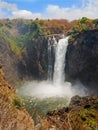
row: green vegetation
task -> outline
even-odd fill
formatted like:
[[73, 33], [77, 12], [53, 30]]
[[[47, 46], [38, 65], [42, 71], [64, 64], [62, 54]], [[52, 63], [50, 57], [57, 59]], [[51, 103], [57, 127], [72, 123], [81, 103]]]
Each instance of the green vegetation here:
[[83, 121], [84, 127], [89, 128], [89, 127], [94, 128], [96, 128], [96, 124], [95, 113], [95, 109], [91, 108], [89, 109], [87, 109], [81, 110], [80, 114], [81, 118]]
[[19, 57], [21, 57], [21, 55], [26, 54], [27, 54], [27, 49], [28, 49], [30, 44], [40, 37], [44, 35], [45, 37], [45, 35], [56, 34], [64, 33], [64, 34], [70, 29], [73, 24], [72, 22], [68, 22], [67, 20], [38, 20], [40, 19], [33, 20], [17, 19], [9, 20], [11, 19], [3, 19], [5, 20], [0, 20], [0, 39], [3, 40], [8, 43], [9, 46], [12, 52]]
[[12, 35], [11, 34], [10, 30], [9, 29], [5, 27], [1, 27], [0, 30], [0, 38], [7, 42], [8, 42], [10, 48], [12, 52], [17, 53], [15, 54], [20, 55], [21, 54], [20, 49], [17, 44], [17, 41], [16, 43]]
[[69, 40], [70, 43], [74, 42], [74, 39], [76, 39], [80, 33], [85, 32], [89, 30], [98, 29], [98, 19], [92, 20], [93, 19], [89, 19], [85, 17], [81, 18], [83, 19], [78, 20], [78, 21], [69, 32], [70, 35], [71, 33], [71, 36]]
[[20, 51], [21, 48], [17, 46], [17, 42], [14, 42], [16, 41], [12, 39], [8, 39], [9, 44], [12, 52], [14, 52], [18, 55], [21, 55], [21, 49]]
[[70, 41], [72, 42], [79, 34], [80, 33], [89, 30], [94, 29], [98, 29], [98, 19], [94, 19], [94, 20], [83, 17], [83, 18], [79, 20], [75, 20], [70, 22], [65, 19], [57, 20], [40, 20], [38, 19], [34, 20], [16, 19], [11, 20], [9, 19], [0, 20], [0, 38], [8, 43], [10, 47], [12, 52], [21, 57], [22, 53], [26, 53], [27, 49], [28, 46], [35, 40], [44, 35], [59, 34], [65, 34], [69, 32], [70, 35], [71, 33], [71, 37]]
[[93, 22], [95, 28], [98, 28], [98, 19], [94, 19]]
[[77, 111], [79, 108], [76, 108], [76, 112], [75, 110], [74, 113], [72, 110], [70, 113], [71, 116], [70, 116], [72, 123], [74, 127], [79, 129], [80, 127], [80, 129], [89, 130], [95, 130], [96, 128], [96, 117], [95, 112], [96, 112], [95, 108], [90, 107], [90, 108], [85, 109], [85, 108], [80, 109], [82, 110]]
[[12, 103], [14, 107], [18, 109], [22, 109], [24, 107], [24, 103], [22, 98], [16, 94], [13, 99], [13, 102]]

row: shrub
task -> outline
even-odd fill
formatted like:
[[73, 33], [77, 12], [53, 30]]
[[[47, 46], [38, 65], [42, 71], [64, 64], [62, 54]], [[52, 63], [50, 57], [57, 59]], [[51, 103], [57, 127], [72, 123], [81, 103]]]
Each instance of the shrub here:
[[22, 98], [20, 96], [16, 95], [15, 95], [13, 99], [13, 102], [12, 103], [14, 107], [18, 109], [22, 109], [24, 107], [24, 103]]

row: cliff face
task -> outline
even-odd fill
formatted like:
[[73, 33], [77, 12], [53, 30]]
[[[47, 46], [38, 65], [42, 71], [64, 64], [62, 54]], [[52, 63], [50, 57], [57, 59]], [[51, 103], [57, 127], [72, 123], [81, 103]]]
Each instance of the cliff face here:
[[3, 67], [2, 66], [4, 73], [5, 71], [6, 79], [10, 82], [8, 83], [14, 84], [25, 79], [45, 79], [47, 74], [47, 57], [47, 42], [48, 44], [47, 38], [43, 37], [39, 37], [38, 39], [28, 42], [25, 49], [27, 50], [19, 55], [15, 54], [11, 49], [8, 42], [5, 40], [1, 38], [0, 39], [0, 62], [2, 63]]
[[47, 49], [48, 41], [46, 37], [39, 37], [35, 40], [33, 40], [29, 42], [26, 49], [27, 49], [27, 52], [22, 54], [23, 58], [24, 61], [26, 66], [25, 65], [25, 70], [23, 71], [26, 71], [26, 75], [30, 78], [30, 77], [34, 79], [46, 79], [47, 77], [47, 63], [48, 65], [47, 61], [48, 63]]
[[17, 66], [19, 59], [10, 49], [10, 48], [7, 42], [4, 40], [0, 38], [0, 62], [2, 62], [3, 66], [2, 67], [4, 71], [6, 74], [6, 79], [13, 84], [14, 84], [15, 80], [18, 80], [19, 79], [18, 66]]
[[21, 107], [19, 99], [16, 99], [16, 97], [15, 90], [5, 81], [5, 77], [3, 71], [1, 69], [1, 65], [0, 67], [0, 130], [34, 130], [34, 125], [33, 121], [29, 115], [26, 111], [26, 110]]
[[[19, 81], [27, 79], [46, 79], [47, 77], [47, 58], [48, 60], [47, 51], [47, 35], [56, 34], [57, 32], [57, 35], [64, 33], [64, 34], [76, 23], [70, 23], [66, 20], [31, 20], [19, 19], [15, 19], [11, 20], [7, 19], [5, 20], [0, 20], [0, 62], [2, 62], [4, 71], [6, 76], [6, 79], [12, 84], [14, 84]], [[58, 25], [58, 21], [59, 23], [59, 28]], [[67, 27], [65, 30], [65, 26]]]
[[[0, 60], [3, 65], [3, 69], [5, 73], [6, 77], [10, 84], [14, 84], [18, 82], [18, 81], [34, 79], [40, 80], [47, 79], [48, 63], [48, 40], [49, 38], [45, 36], [41, 36], [36, 39], [32, 40], [27, 40], [25, 47], [25, 51], [20, 51], [22, 52], [18, 55], [11, 50], [9, 43], [1, 38], [0, 39]], [[51, 53], [52, 61], [52, 66], [54, 66], [55, 55], [53, 51], [53, 47], [51, 47], [52, 49]], [[51, 44], [54, 44], [53, 37], [53, 35], [48, 36], [51, 37]], [[60, 39], [60, 35], [59, 34], [55, 36], [57, 41]]]
[[[8, 42], [0, 37], [0, 61], [1, 61], [3, 65], [3, 69], [5, 73], [6, 77], [6, 78], [11, 84], [15, 84], [18, 80], [19, 81], [27, 79], [39, 79], [39, 80], [48, 78], [47, 77], [48, 59], [47, 48], [48, 50], [48, 41], [47, 37], [41, 36], [40, 36], [37, 38], [32, 40], [26, 39], [25, 43], [21, 43], [26, 46], [23, 52], [22, 50], [20, 55], [16, 55], [11, 49]], [[66, 60], [66, 66], [65, 71], [66, 75], [66, 79], [71, 81], [74, 80], [80, 80], [82, 83], [91, 88], [92, 86], [97, 88], [98, 80], [98, 30], [90, 30], [92, 31], [87, 31], [79, 34], [75, 39], [74, 42], [69, 43], [67, 51]], [[53, 55], [53, 65], [55, 59]]]
[[89, 29], [89, 31], [79, 34], [78, 36], [74, 41], [74, 42], [69, 44], [68, 47], [66, 59], [67, 60], [66, 63], [66, 68], [65, 70], [67, 79], [70, 80], [79, 80], [84, 84], [87, 86], [94, 86], [92, 87], [96, 86], [97, 88], [98, 82], [98, 30], [92, 30], [90, 31]]

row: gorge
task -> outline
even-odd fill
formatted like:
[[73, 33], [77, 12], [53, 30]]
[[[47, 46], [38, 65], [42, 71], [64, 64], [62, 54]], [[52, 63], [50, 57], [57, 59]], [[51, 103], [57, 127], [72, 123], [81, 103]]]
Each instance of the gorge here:
[[[64, 37], [58, 40], [58, 43], [55, 38], [51, 38], [52, 42], [48, 41], [48, 49], [47, 49], [49, 57], [48, 60], [49, 65], [48, 66], [47, 80], [39, 81], [36, 80], [30, 81], [25, 82], [22, 86], [16, 89], [18, 94], [21, 95], [24, 100], [28, 111], [34, 120], [36, 125], [38, 124], [37, 114], [38, 115], [42, 117], [45, 116], [48, 111], [51, 111], [55, 109], [59, 109], [68, 105], [72, 96], [79, 95], [83, 96], [87, 95], [87, 90], [83, 85], [79, 83], [79, 84], [72, 85], [71, 82], [67, 82], [65, 78], [66, 78], [64, 72], [66, 64], [66, 55], [68, 44], [69, 35], [68, 37]], [[32, 109], [34, 109], [35, 110], [32, 116]], [[54, 58], [55, 59], [53, 61], [52, 58]], [[53, 56], [54, 53], [54, 57]]]
[[[93, 29], [84, 30], [84, 22], [83, 25], [83, 30], [78, 30], [82, 28], [82, 23], [80, 27], [80, 20], [79, 23], [79, 29], [77, 30], [78, 25], [71, 30], [69, 29], [64, 38], [60, 33], [56, 34], [46, 35], [41, 32], [41, 28], [39, 27], [39, 23], [42, 24], [40, 20], [34, 21], [21, 21], [23, 20], [5, 21], [6, 24], [3, 24], [0, 28], [0, 61], [2, 65], [2, 68], [5, 73], [5, 78], [0, 66], [0, 95], [1, 97], [0, 102], [1, 104], [0, 109], [2, 121], [0, 128], [7, 130], [7, 126], [2, 123], [10, 124], [8, 129], [10, 130], [12, 126], [15, 130], [15, 123], [11, 124], [11, 120], [7, 118], [10, 117], [17, 122], [17, 129], [19, 129], [18, 124], [21, 121], [17, 119], [19, 119], [22, 112], [23, 113], [20, 119], [24, 119], [22, 124], [23, 126], [22, 130], [25, 130], [28, 126], [28, 130], [35, 129], [33, 130], [46, 129], [52, 129], [71, 130], [87, 130], [91, 127], [91, 130], [96, 129], [97, 125], [96, 121], [98, 120], [97, 116], [98, 112], [98, 98], [94, 95], [98, 95], [98, 33], [98, 29], [93, 26]], [[24, 101], [25, 105], [21, 104], [22, 103], [19, 97], [17, 99], [16, 93], [18, 93]], [[6, 79], [10, 83], [15, 86], [15, 88], [11, 87], [5, 80]], [[32, 120], [24, 109], [24, 106], [32, 118]], [[11, 21], [11, 29], [7, 24]], [[10, 112], [9, 116], [6, 114], [9, 110]], [[30, 124], [23, 125], [28, 122], [29, 120]], [[89, 94], [91, 96], [85, 96]], [[16, 116], [15, 111], [18, 114]], [[80, 122], [78, 124], [74, 122]], [[39, 125], [40, 128], [36, 127]], [[13, 116], [15, 116], [16, 120], [15, 119]], [[51, 22], [51, 20], [47, 22]]]

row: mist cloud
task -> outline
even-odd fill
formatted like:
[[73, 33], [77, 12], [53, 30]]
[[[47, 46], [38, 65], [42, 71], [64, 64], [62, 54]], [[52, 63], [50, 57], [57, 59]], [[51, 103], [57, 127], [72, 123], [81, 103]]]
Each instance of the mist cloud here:
[[81, 84], [78, 82], [76, 85], [72, 86], [70, 82], [66, 82], [62, 84], [57, 84], [52, 82], [46, 81], [42, 81], [40, 82], [36, 81], [32, 81], [30, 82], [26, 82], [23, 86], [18, 89], [17, 90], [18, 93], [23, 96], [27, 96], [34, 97], [42, 99], [42, 98], [57, 97], [61, 97], [70, 98], [75, 95], [80, 95], [82, 96], [87, 95], [87, 91], [85, 87]]

